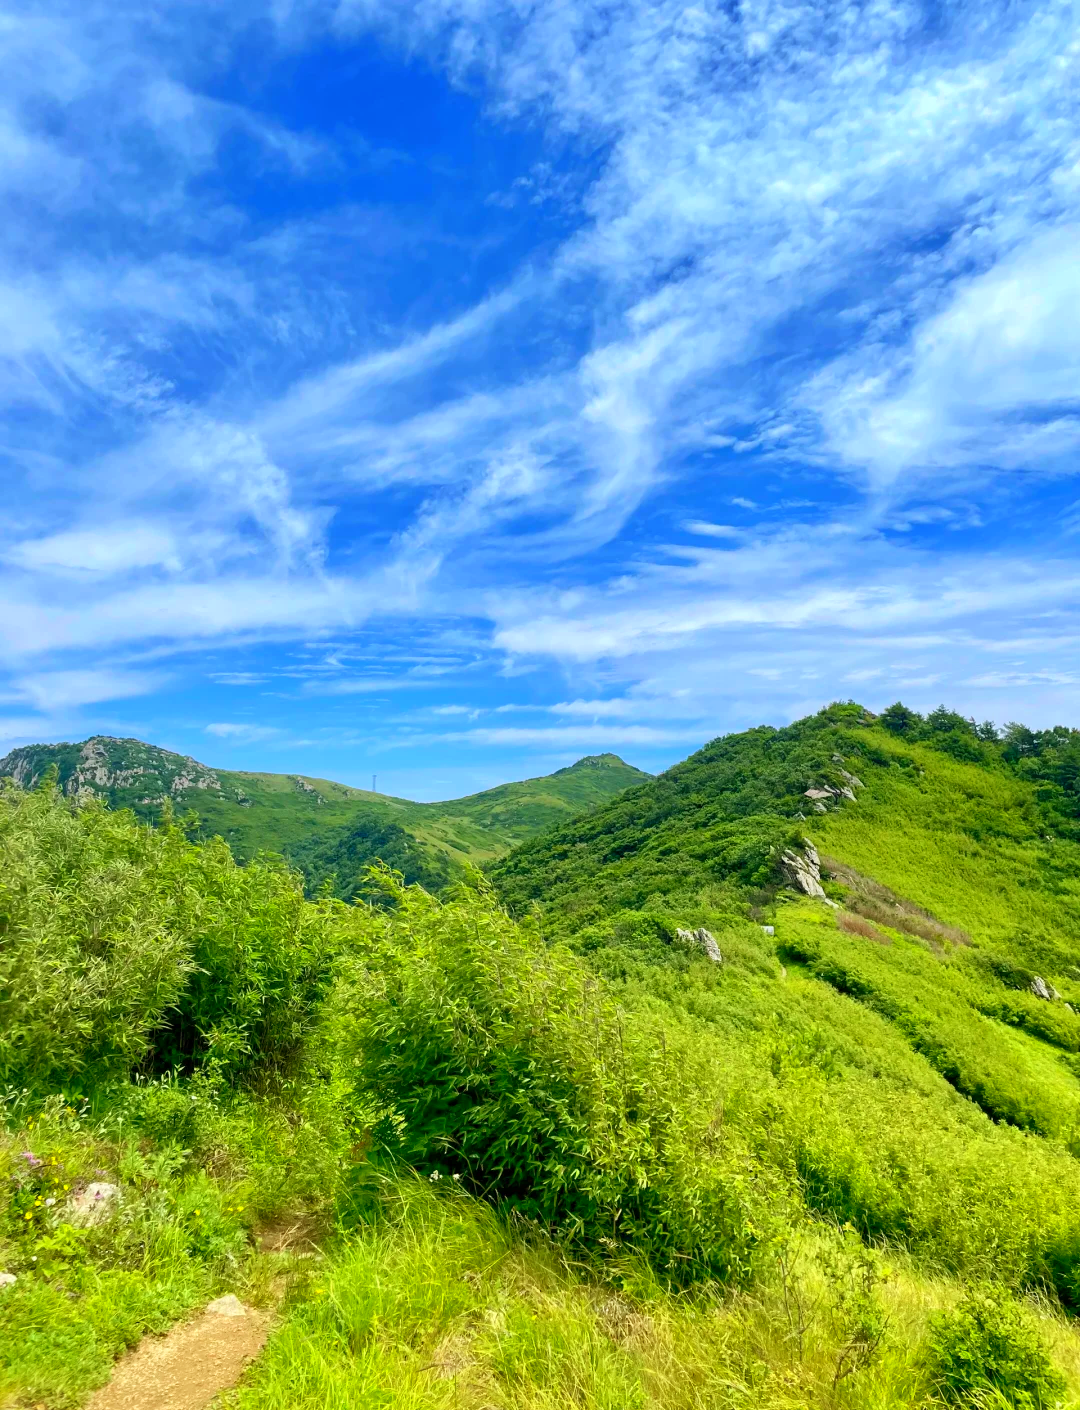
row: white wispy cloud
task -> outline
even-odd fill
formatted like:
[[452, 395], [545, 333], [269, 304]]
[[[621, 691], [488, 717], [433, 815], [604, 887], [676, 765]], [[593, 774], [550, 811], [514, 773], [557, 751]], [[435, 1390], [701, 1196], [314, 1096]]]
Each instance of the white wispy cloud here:
[[105, 668], [57, 671], [48, 671], [16, 677], [12, 683], [15, 696], [40, 710], [54, 714], [67, 713], [77, 707], [147, 695], [167, 684], [168, 676], [164, 673], [129, 671]]
[[[951, 8], [931, 37], [915, 0], [869, 0], [844, 10], [810, 3], [557, 0], [423, 0], [161, 5], [0, 5], [0, 177], [10, 215], [0, 236], [0, 465], [13, 507], [0, 531], [0, 656], [17, 699], [88, 705], [153, 688], [154, 673], [125, 672], [124, 652], [303, 639], [393, 618], [418, 634], [434, 622], [460, 622], [513, 665], [552, 663], [572, 680], [553, 709], [593, 744], [637, 728], [641, 747], [688, 738], [682, 729], [774, 705], [783, 712], [835, 689], [903, 680], [981, 692], [1031, 688], [1065, 701], [1073, 667], [1048, 660], [1073, 612], [1080, 576], [1068, 551], [1010, 541], [926, 552], [930, 531], [978, 532], [990, 492], [1074, 473], [1080, 444], [1080, 72], [1071, 4]], [[382, 40], [481, 97], [491, 124], [530, 123], [551, 148], [480, 208], [495, 214], [537, 201], [561, 214], [559, 243], [547, 235], [479, 281], [475, 238], [433, 294], [391, 299], [388, 278], [446, 232], [405, 233], [405, 218], [361, 207], [344, 179], [339, 210], [278, 214], [229, 197], [231, 161], [284, 184], [376, 159], [337, 133], [305, 131], [215, 93], [216, 79], [257, 32], [275, 55]], [[304, 699], [362, 696], [425, 683], [398, 661], [384, 680], [331, 669], [299, 690]], [[541, 746], [542, 733], [471, 729], [476, 744]], [[724, 524], [731, 506], [781, 525], [770, 534]], [[1000, 637], [1028, 643], [992, 671], [984, 663]], [[812, 476], [824, 507], [807, 518], [801, 476]], [[657, 530], [647, 511], [668, 495], [674, 510]], [[264, 672], [236, 670], [218, 680], [261, 685]], [[785, 479], [782, 499], [757, 484], [774, 471]], [[696, 542], [671, 545], [673, 522]]]
[[258, 744], [280, 739], [284, 731], [274, 726], [261, 726], [240, 722], [216, 722], [204, 726], [205, 732], [217, 738], [238, 744]]
[[732, 526], [700, 520], [689, 520], [684, 522], [683, 527], [686, 532], [699, 536], [732, 539], [740, 537], [742, 531]]
[[137, 521], [124, 523], [106, 523], [93, 528], [70, 530], [15, 542], [4, 553], [7, 563], [35, 572], [112, 575], [151, 567], [180, 568], [180, 554], [176, 539], [170, 530], [154, 523]]
[[818, 375], [806, 388], [806, 400], [820, 415], [830, 446], [848, 463], [868, 467], [876, 481], [888, 483], [905, 472], [949, 470], [965, 476], [988, 469], [1072, 471], [1080, 444], [1080, 225], [1069, 222], [1037, 232], [989, 267], [952, 283], [939, 309], [916, 326], [910, 339], [898, 346], [861, 347]]
[[436, 735], [417, 735], [390, 742], [388, 747], [415, 746], [420, 743], [458, 743], [481, 747], [540, 747], [554, 749], [577, 749], [600, 748], [606, 750], [617, 747], [651, 747], [690, 744], [704, 742], [700, 729], [641, 726], [635, 725], [568, 725], [562, 726], [472, 728]]

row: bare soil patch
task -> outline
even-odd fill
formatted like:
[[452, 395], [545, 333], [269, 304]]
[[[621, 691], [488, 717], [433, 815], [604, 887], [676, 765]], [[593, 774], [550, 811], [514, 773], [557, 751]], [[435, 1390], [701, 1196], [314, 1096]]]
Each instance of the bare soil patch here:
[[822, 870], [834, 880], [849, 888], [851, 893], [845, 897], [845, 906], [871, 922], [887, 926], [924, 941], [938, 950], [946, 943], [969, 946], [972, 938], [962, 929], [942, 923], [930, 912], [894, 892], [889, 888], [834, 858], [822, 856], [821, 860]]
[[244, 1306], [234, 1298], [223, 1298], [214, 1303], [195, 1320], [176, 1326], [162, 1337], [148, 1337], [118, 1363], [110, 1381], [89, 1399], [86, 1410], [203, 1410], [219, 1392], [236, 1384], [248, 1363], [260, 1353], [269, 1331], [270, 1313]]

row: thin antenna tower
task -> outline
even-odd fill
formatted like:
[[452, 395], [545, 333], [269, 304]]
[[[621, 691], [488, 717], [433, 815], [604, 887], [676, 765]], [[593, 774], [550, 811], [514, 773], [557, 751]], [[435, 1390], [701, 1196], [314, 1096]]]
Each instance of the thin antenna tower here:
[[377, 776], [373, 773], [372, 780], [372, 791], [373, 793], [377, 791], [376, 786]]

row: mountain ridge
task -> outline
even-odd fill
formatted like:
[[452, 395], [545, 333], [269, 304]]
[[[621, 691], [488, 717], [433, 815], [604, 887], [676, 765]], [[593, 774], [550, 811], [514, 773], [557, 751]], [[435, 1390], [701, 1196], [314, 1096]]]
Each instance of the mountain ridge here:
[[33, 787], [51, 764], [57, 766], [59, 787], [69, 796], [97, 796], [113, 807], [128, 807], [144, 821], [156, 822], [167, 800], [180, 814], [193, 809], [199, 816], [198, 836], [222, 835], [239, 858], [248, 859], [261, 851], [278, 851], [303, 869], [312, 888], [334, 873], [350, 872], [341, 884], [348, 893], [359, 870], [378, 855], [402, 871], [409, 880], [439, 886], [461, 874], [468, 865], [485, 865], [559, 820], [589, 808], [651, 777], [612, 754], [589, 755], [549, 775], [506, 783], [457, 799], [426, 803], [375, 793], [312, 775], [215, 769], [192, 758], [137, 739], [98, 735], [79, 742], [20, 746], [0, 760], [0, 776], [9, 775], [22, 787]]

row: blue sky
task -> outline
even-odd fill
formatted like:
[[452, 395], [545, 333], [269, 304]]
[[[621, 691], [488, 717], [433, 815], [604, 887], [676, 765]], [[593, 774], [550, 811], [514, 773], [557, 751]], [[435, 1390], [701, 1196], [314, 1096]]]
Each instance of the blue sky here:
[[0, 750], [28, 741], [130, 733], [221, 766], [323, 774], [418, 798], [452, 796], [608, 749], [655, 771], [728, 729], [795, 718], [834, 698], [950, 706], [984, 719], [1080, 724], [1080, 486], [1080, 9], [1074, 4], [617, 0], [231, 0], [0, 3], [0, 477]]

